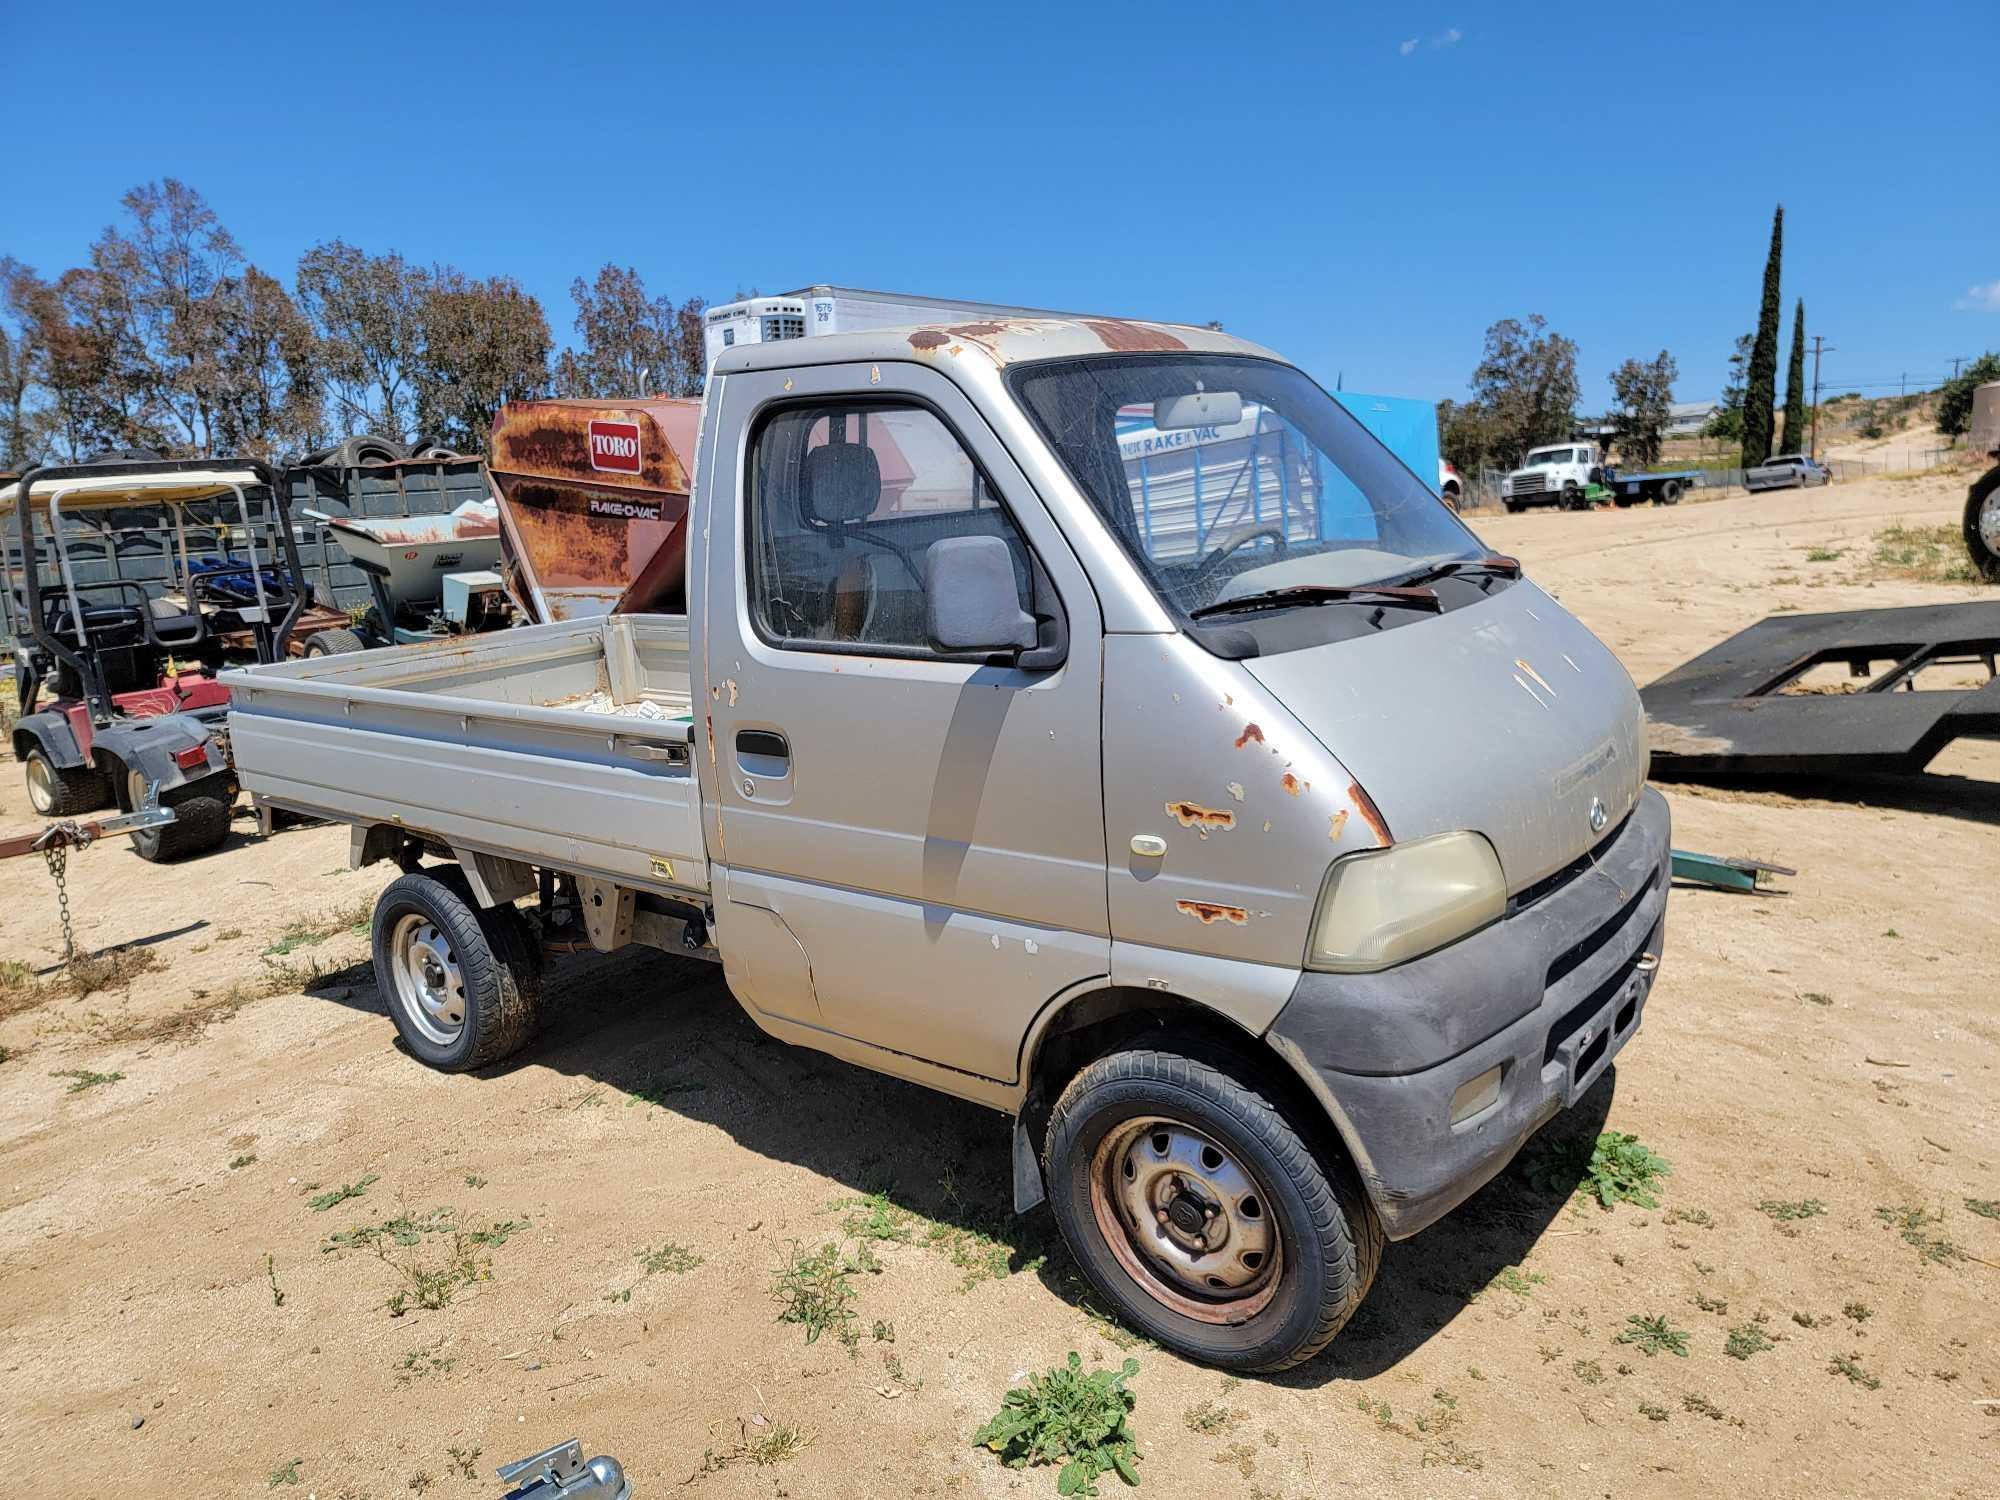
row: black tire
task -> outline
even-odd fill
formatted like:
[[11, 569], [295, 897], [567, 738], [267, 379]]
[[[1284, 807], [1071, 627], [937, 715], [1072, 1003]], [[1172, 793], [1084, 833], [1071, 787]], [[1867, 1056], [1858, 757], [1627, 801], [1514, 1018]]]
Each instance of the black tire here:
[[100, 771], [87, 766], [57, 767], [40, 747], [34, 747], [25, 756], [25, 769], [30, 803], [35, 812], [43, 817], [64, 818], [110, 806], [114, 800], [110, 784]]
[[175, 813], [174, 822], [155, 829], [143, 830], [131, 835], [134, 851], [149, 862], [165, 863], [204, 853], [220, 845], [229, 833], [233, 811], [233, 796], [223, 797], [213, 788], [199, 786], [191, 791], [184, 788], [165, 795], [161, 801]]
[[1581, 488], [1572, 481], [1564, 483], [1559, 502], [1560, 507], [1567, 510], [1578, 511], [1588, 509], [1590, 505]]
[[[374, 966], [382, 998], [407, 1048], [422, 1062], [443, 1072], [462, 1072], [500, 1060], [518, 1050], [532, 1035], [541, 1000], [540, 970], [523, 919], [514, 906], [480, 909], [462, 872], [452, 867], [403, 875], [389, 885], [378, 900], [371, 927]], [[416, 994], [403, 991], [416, 977], [404, 963], [405, 978], [399, 982], [398, 935], [407, 917], [415, 923], [414, 933], [429, 927], [456, 968], [455, 985], [463, 1001], [459, 1019], [451, 1024], [426, 1011]]]
[[[1044, 1146], [1044, 1165], [1052, 1211], [1083, 1272], [1124, 1323], [1185, 1357], [1230, 1370], [1273, 1373], [1309, 1359], [1330, 1343], [1361, 1303], [1379, 1267], [1384, 1241], [1381, 1225], [1355, 1178], [1335, 1155], [1320, 1156], [1256, 1081], [1258, 1069], [1247, 1059], [1193, 1045], [1182, 1050], [1146, 1049], [1114, 1052], [1088, 1065], [1070, 1082], [1052, 1111]], [[1230, 1209], [1232, 1236], [1239, 1210], [1252, 1227], [1268, 1205], [1277, 1248], [1275, 1265], [1260, 1288], [1237, 1299], [1241, 1314], [1175, 1286], [1124, 1230], [1110, 1174], [1133, 1180], [1122, 1159], [1159, 1147], [1152, 1121], [1212, 1143], [1225, 1165], [1255, 1188]], [[1135, 1130], [1137, 1145], [1120, 1146]]]
[[1614, 494], [1614, 503], [1617, 508], [1628, 509], [1639, 503], [1636, 497], [1629, 496], [1622, 492]]
[[1969, 556], [1976, 571], [1986, 582], [2000, 584], [2000, 554], [1987, 544], [1981, 528], [1982, 515], [1988, 507], [2000, 508], [2000, 479], [1989, 485], [1983, 480], [1971, 486], [1964, 515], [1963, 532]]
[[1658, 495], [1660, 504], [1671, 506], [1677, 504], [1681, 498], [1683, 491], [1681, 482], [1676, 480], [1667, 480], [1660, 488]]
[[368, 644], [357, 631], [347, 628], [336, 628], [315, 632], [306, 639], [303, 648], [303, 655], [309, 657], [347, 654], [368, 649]]
[[1446, 486], [1442, 493], [1442, 497], [1446, 505], [1455, 513], [1460, 512], [1462, 500], [1461, 492], [1457, 486]]
[[1519, 514], [1524, 508], [1524, 502], [1511, 499], [1503, 499], [1503, 507], [1508, 514]]

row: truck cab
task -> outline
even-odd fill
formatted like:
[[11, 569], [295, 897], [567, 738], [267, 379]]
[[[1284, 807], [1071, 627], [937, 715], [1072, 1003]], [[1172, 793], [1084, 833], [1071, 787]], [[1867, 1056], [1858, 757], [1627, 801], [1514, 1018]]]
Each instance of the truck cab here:
[[1531, 449], [1520, 466], [1503, 477], [1501, 492], [1503, 504], [1510, 514], [1535, 505], [1554, 505], [1569, 509], [1585, 508], [1589, 503], [1584, 492], [1600, 478], [1603, 459], [1596, 445], [1584, 440]]
[[1046, 1201], [1089, 1278], [1128, 1324], [1188, 1355], [1238, 1370], [1284, 1369], [1324, 1347], [1360, 1303], [1388, 1241], [1420, 1232], [1501, 1170], [1531, 1135], [1590, 1089], [1636, 1032], [1662, 948], [1668, 853], [1666, 804], [1650, 790], [1637, 694], [1615, 657], [1318, 384], [1270, 351], [1212, 330], [1112, 318], [979, 318], [733, 346], [717, 357], [688, 471], [685, 615], [614, 612], [476, 638], [472, 647], [411, 646], [232, 674], [238, 769], [260, 798], [355, 824], [354, 859], [402, 862], [375, 915], [377, 971], [405, 1044], [434, 1067], [476, 1067], [523, 1043], [533, 1011], [535, 933], [582, 927], [595, 947], [641, 942], [716, 962], [748, 1015], [772, 1034], [1011, 1114], [1016, 1206]]

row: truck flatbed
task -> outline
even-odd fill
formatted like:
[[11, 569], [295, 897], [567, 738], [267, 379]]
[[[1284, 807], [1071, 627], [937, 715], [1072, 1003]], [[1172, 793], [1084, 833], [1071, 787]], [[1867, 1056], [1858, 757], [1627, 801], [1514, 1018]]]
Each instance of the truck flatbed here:
[[[672, 896], [705, 893], [707, 873], [690, 752], [691, 724], [686, 619], [672, 616], [608, 616], [404, 647], [301, 660], [222, 678], [233, 691], [231, 726], [245, 789], [272, 806], [360, 825], [390, 823], [439, 843], [504, 859], [561, 868]], [[603, 711], [603, 693], [618, 705], [646, 705], [665, 715]]]

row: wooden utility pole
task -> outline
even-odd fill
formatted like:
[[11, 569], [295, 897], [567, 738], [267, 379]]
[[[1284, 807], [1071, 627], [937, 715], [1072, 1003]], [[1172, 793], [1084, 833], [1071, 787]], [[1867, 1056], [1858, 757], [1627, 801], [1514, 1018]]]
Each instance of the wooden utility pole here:
[[1817, 462], [1817, 427], [1820, 410], [1820, 359], [1823, 352], [1835, 352], [1832, 346], [1823, 346], [1822, 337], [1815, 334], [1813, 341], [1813, 388], [1808, 457]]

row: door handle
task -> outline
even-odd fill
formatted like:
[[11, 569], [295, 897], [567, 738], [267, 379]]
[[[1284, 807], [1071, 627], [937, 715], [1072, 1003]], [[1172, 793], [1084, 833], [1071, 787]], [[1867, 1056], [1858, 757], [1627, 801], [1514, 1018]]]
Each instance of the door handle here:
[[783, 734], [771, 730], [743, 729], [737, 732], [735, 739], [737, 761], [742, 770], [750, 776], [774, 779], [789, 776], [791, 768], [789, 742]]

